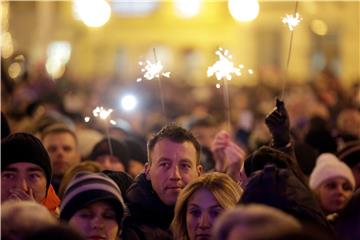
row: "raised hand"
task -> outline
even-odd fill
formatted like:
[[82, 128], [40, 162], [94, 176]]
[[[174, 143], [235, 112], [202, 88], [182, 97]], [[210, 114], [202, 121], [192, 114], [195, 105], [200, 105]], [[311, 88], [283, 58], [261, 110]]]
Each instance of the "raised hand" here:
[[241, 171], [243, 167], [245, 158], [245, 152], [242, 148], [232, 141], [229, 134], [225, 131], [220, 131], [215, 137], [211, 148], [215, 162], [215, 171], [222, 172], [229, 174], [234, 180], [238, 181], [242, 180], [241, 177]]
[[30, 187], [29, 192], [27, 192], [19, 188], [15, 188], [10, 190], [10, 198], [14, 200], [24, 201], [23, 200], [35, 201], [34, 195], [32, 190]]
[[276, 107], [266, 116], [265, 121], [266, 124], [272, 135], [272, 145], [275, 147], [283, 147], [287, 145], [289, 143], [290, 139], [290, 126], [289, 117], [283, 101], [276, 99]]

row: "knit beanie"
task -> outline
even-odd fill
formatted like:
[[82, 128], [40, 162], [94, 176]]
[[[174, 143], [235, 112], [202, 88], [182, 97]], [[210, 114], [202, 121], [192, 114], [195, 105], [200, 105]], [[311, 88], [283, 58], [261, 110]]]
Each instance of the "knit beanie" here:
[[336, 177], [343, 177], [349, 181], [353, 188], [355, 188], [355, 180], [350, 168], [344, 163], [339, 160], [334, 154], [328, 153], [322, 153], [317, 159], [315, 167], [310, 176], [309, 185], [311, 189], [315, 189], [319, 187], [325, 180]]
[[[110, 143], [112, 148], [113, 156], [117, 158], [124, 166], [126, 172], [128, 169], [129, 154], [128, 151], [127, 146], [124, 142], [116, 140], [112, 138], [110, 138]], [[109, 146], [109, 141], [106, 137], [104, 139], [97, 143], [94, 147], [89, 157], [89, 159], [93, 160], [95, 161], [98, 157], [111, 154]]]
[[51, 180], [52, 174], [52, 170], [50, 158], [46, 150], [40, 140], [29, 133], [20, 132], [10, 135], [1, 141], [1, 147], [2, 151], [1, 162], [1, 171], [2, 171], [12, 164], [21, 162], [30, 163], [40, 166], [44, 171], [47, 182], [47, 188], [49, 187]]
[[344, 162], [351, 168], [353, 167], [360, 162], [360, 141], [354, 141], [346, 144], [337, 154], [340, 159]]
[[74, 176], [64, 194], [60, 209], [60, 219], [67, 221], [69, 221], [74, 214], [79, 210], [87, 206], [87, 205], [101, 201], [106, 201], [112, 205], [116, 213], [116, 219], [119, 225], [121, 225], [126, 212], [126, 207], [119, 188], [115, 182], [104, 174], [102, 173], [80, 172]]

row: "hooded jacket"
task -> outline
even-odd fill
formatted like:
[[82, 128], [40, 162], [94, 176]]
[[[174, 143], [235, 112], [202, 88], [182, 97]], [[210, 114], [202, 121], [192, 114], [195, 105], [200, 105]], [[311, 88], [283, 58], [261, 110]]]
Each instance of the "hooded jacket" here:
[[144, 172], [136, 177], [134, 182], [127, 191], [126, 196], [126, 201], [131, 215], [125, 219], [123, 227], [122, 236], [122, 240], [135, 240], [139, 239], [144, 240], [153, 240], [172, 239], [172, 235], [169, 229], [174, 216], [174, 206], [168, 206], [163, 203], [153, 189], [150, 181], [146, 179]]
[[322, 232], [327, 233], [332, 237], [334, 233], [333, 229], [326, 219], [325, 216], [311, 191], [302, 179], [302, 175], [291, 156], [269, 147], [262, 147], [254, 153], [248, 160], [247, 173], [250, 177], [247, 185], [240, 201], [241, 204], [256, 203], [268, 205], [279, 209], [295, 217], [304, 225], [316, 225]]

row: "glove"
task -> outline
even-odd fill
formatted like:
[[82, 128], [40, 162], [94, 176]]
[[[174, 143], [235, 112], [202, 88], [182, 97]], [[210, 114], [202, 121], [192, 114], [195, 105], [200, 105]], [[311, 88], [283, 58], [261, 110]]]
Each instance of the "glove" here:
[[290, 124], [288, 114], [283, 101], [276, 99], [276, 107], [266, 116], [265, 121], [266, 124], [271, 133], [272, 137], [272, 146], [275, 147], [279, 148], [284, 147], [289, 143], [290, 139]]

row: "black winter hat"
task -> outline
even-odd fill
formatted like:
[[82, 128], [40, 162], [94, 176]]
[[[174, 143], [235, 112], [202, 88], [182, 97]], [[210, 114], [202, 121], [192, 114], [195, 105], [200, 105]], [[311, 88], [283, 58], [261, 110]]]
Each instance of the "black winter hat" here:
[[44, 171], [46, 177], [47, 183], [47, 188], [49, 187], [51, 180], [52, 174], [52, 170], [50, 158], [46, 150], [40, 140], [29, 133], [20, 132], [10, 135], [1, 141], [1, 147], [2, 151], [1, 164], [1, 169], [2, 171], [11, 164], [23, 162], [36, 164], [41, 167]]
[[[128, 169], [129, 153], [127, 147], [127, 146], [124, 142], [116, 140], [112, 138], [110, 138], [110, 142], [112, 148], [113, 154], [113, 156], [117, 158], [120, 162], [124, 164], [125, 170], [126, 172]], [[111, 154], [110, 152], [109, 143], [108, 145], [109, 140], [106, 138], [104, 138], [94, 146], [89, 158], [90, 159], [95, 161], [98, 157]]]
[[147, 162], [147, 156], [146, 141], [142, 139], [138, 139], [133, 137], [128, 137], [124, 139], [124, 142], [127, 146], [127, 148], [129, 156], [129, 160], [134, 160], [144, 164]]
[[337, 154], [340, 159], [344, 162], [351, 168], [355, 166], [356, 164], [360, 162], [360, 141], [352, 141], [345, 145]]
[[124, 172], [118, 171], [106, 170], [101, 171], [110, 178], [117, 184], [121, 191], [123, 197], [125, 200], [125, 194], [127, 191], [127, 190], [133, 182], [133, 178], [128, 174]]

